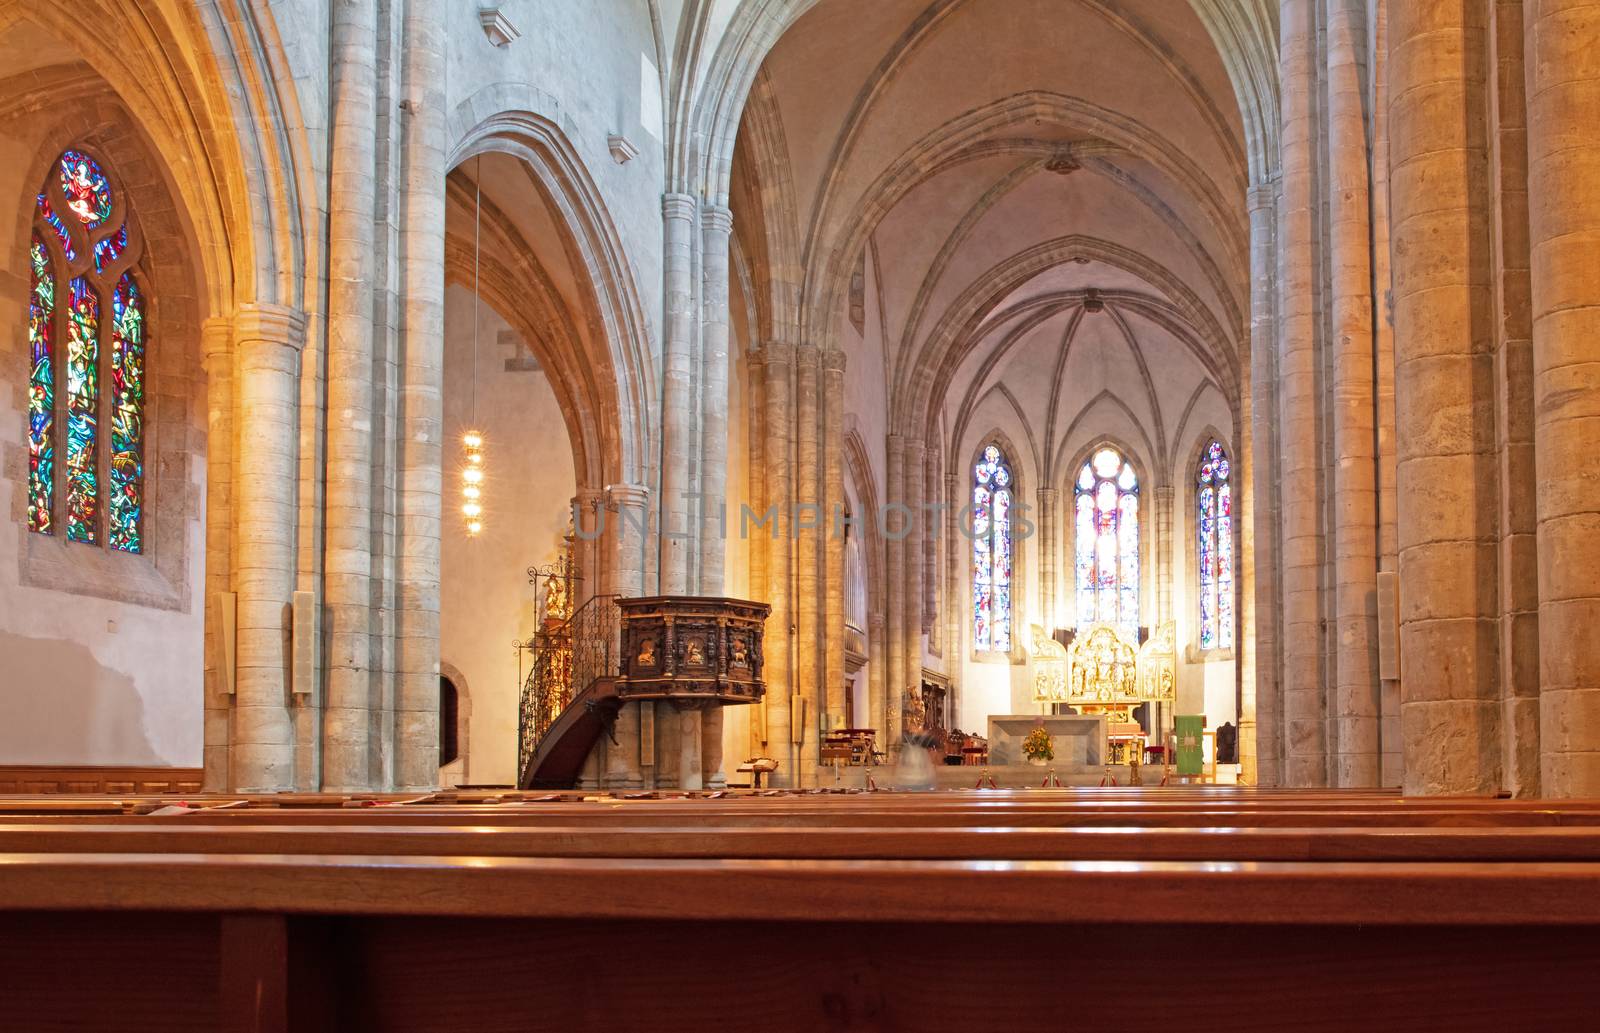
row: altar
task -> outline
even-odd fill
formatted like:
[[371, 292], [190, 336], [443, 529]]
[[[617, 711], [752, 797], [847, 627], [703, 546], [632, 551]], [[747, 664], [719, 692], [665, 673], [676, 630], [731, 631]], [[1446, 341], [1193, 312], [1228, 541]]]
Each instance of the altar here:
[[1102, 715], [1029, 715], [990, 715], [988, 719], [989, 763], [995, 766], [1023, 765], [1027, 762], [1022, 750], [1022, 742], [1034, 728], [1042, 725], [1050, 736], [1054, 757], [1053, 764], [1069, 771], [1076, 768], [1100, 768], [1105, 762], [1104, 750], [1107, 741], [1106, 720]]

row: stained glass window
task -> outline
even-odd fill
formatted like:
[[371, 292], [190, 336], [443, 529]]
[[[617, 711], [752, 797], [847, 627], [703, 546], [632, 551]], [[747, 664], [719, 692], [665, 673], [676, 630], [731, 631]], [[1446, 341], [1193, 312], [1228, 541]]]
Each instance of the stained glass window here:
[[45, 533], [52, 532], [52, 505], [54, 493], [53, 438], [55, 403], [54, 342], [55, 290], [47, 252], [43, 241], [35, 233], [30, 247], [31, 281], [29, 316], [30, 371], [28, 416], [29, 424], [29, 529]]
[[52, 534], [64, 522], [66, 539], [132, 553], [143, 552], [145, 378], [148, 302], [133, 267], [139, 256], [138, 237], [124, 207], [117, 204], [111, 180], [96, 158], [75, 148], [61, 154], [36, 197], [35, 229], [30, 242], [28, 476], [28, 524], [35, 533]]
[[992, 444], [984, 449], [974, 471], [972, 506], [974, 649], [981, 651], [1010, 652], [1012, 631], [1011, 606], [1013, 564], [1011, 518], [1014, 490], [1011, 471], [1000, 448]]
[[1113, 447], [1099, 448], [1081, 467], [1075, 486], [1075, 553], [1077, 625], [1081, 631], [1096, 622], [1112, 623], [1130, 637], [1136, 636], [1139, 623], [1139, 483], [1132, 465]]
[[1231, 648], [1234, 642], [1232, 584], [1233, 572], [1231, 466], [1221, 442], [1211, 440], [1202, 454], [1196, 474], [1196, 506], [1198, 591], [1200, 608], [1199, 627], [1199, 644], [1202, 649]]

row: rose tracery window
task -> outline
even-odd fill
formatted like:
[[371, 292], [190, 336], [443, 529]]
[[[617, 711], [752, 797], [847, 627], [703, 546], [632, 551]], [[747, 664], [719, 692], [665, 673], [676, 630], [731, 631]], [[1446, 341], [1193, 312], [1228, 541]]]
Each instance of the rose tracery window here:
[[1081, 632], [1097, 621], [1113, 624], [1130, 637], [1137, 636], [1139, 623], [1139, 481], [1132, 466], [1117, 449], [1108, 446], [1097, 449], [1081, 467], [1074, 489], [1075, 519], [1075, 554], [1077, 627]]
[[125, 199], [118, 196], [98, 159], [81, 150], [68, 149], [53, 163], [37, 196], [29, 254], [28, 526], [34, 532], [127, 553], [144, 552], [145, 373], [148, 301], [133, 265], [139, 256], [138, 239]]

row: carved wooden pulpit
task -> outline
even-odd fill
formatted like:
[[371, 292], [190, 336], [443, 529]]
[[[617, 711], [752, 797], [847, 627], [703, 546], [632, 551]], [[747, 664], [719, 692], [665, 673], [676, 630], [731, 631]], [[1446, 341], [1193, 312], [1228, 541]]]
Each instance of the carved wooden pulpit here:
[[617, 599], [621, 623], [621, 667], [616, 696], [623, 701], [670, 700], [682, 707], [755, 703], [763, 699], [763, 627], [771, 608], [768, 604], [719, 597], [655, 596]]

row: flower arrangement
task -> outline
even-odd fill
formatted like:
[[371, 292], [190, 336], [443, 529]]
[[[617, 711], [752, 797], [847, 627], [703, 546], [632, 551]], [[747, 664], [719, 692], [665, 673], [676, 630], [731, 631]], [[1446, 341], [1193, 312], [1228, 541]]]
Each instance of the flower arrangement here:
[[1053, 748], [1049, 734], [1044, 727], [1040, 726], [1030, 731], [1023, 741], [1022, 748], [1024, 754], [1028, 759], [1036, 761], [1050, 761], [1054, 759]]

